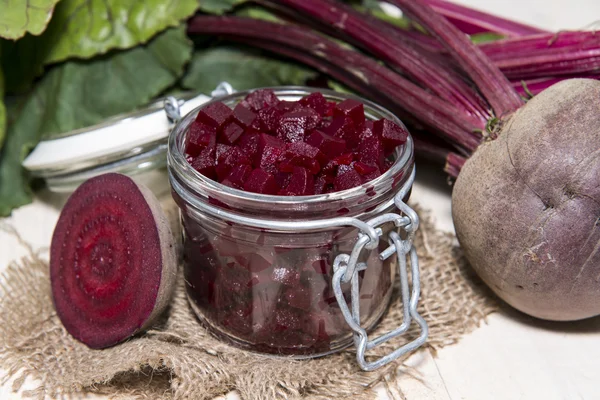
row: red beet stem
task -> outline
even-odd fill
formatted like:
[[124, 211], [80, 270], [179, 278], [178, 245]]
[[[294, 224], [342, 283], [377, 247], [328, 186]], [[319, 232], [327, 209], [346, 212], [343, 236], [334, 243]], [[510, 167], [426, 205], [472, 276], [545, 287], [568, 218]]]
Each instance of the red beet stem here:
[[[561, 32], [554, 34], [544, 34], [496, 41], [479, 44], [478, 46], [504, 74], [509, 80], [516, 80], [536, 78], [544, 78], [549, 76], [594, 73], [600, 69], [600, 35], [595, 32]], [[388, 35], [392, 35], [398, 40], [402, 40], [419, 51], [433, 61], [440, 63], [448, 62], [446, 53], [435, 39], [420, 32], [405, 30], [382, 22], [381, 26], [385, 28]]]
[[[240, 38], [235, 41], [266, 50], [276, 54], [290, 58], [307, 65], [310, 65], [344, 84], [353, 90], [364, 95], [379, 104], [384, 106], [402, 119], [405, 124], [410, 125], [420, 125], [420, 122], [414, 120], [414, 116], [407, 113], [406, 110], [400, 107], [387, 97], [370, 85], [366, 85], [364, 81], [359, 79], [352, 75], [347, 73], [338, 66], [330, 64], [325, 60], [321, 58], [312, 58], [304, 51], [263, 41], [254, 41]], [[445, 163], [447, 155], [450, 150], [437, 141], [434, 133], [413, 129], [411, 131], [414, 140], [416, 152], [429, 159], [436, 162]], [[468, 155], [472, 152], [466, 149], [459, 143], [451, 143], [455, 150], [462, 154]]]
[[247, 18], [229, 17], [197, 16], [189, 21], [188, 33], [221, 35], [233, 40], [249, 42], [259, 47], [264, 43], [272, 43], [269, 49], [295, 58], [325, 73], [331, 72], [331, 64], [382, 93], [397, 105], [423, 123], [437, 130], [453, 143], [457, 143], [467, 150], [474, 150], [479, 144], [479, 138], [475, 132], [483, 127], [470, 124], [464, 117], [464, 112], [422, 89], [374, 60], [350, 49], [345, 48], [330, 40], [303, 27], [287, 25]]
[[531, 37], [526, 37], [482, 44], [481, 48], [504, 73], [509, 79], [520, 79], [568, 74], [579, 74], [598, 71], [600, 67], [600, 35], [594, 32], [562, 32], [555, 34], [538, 35]]
[[446, 165], [444, 169], [451, 177], [456, 178], [459, 174], [467, 159], [455, 153], [449, 153], [446, 161]]
[[440, 0], [422, 0], [438, 13], [442, 15], [460, 30], [467, 34], [474, 34], [488, 32], [496, 33], [510, 37], [516, 37], [536, 34], [545, 32], [544, 30], [500, 17], [467, 7], [457, 4]]
[[[346, 40], [372, 54], [403, 74], [408, 75], [412, 81], [436, 94], [461, 109], [465, 109], [469, 113], [464, 117], [470, 119], [472, 124], [483, 124], [489, 117], [489, 113], [476, 92], [456, 73], [450, 69], [422, 54], [413, 47], [407, 45], [405, 41], [397, 40], [391, 35], [387, 35], [381, 24], [377, 23], [351, 8], [337, 1], [327, 0], [279, 0], [272, 3], [279, 9], [286, 7], [296, 12], [287, 15], [296, 15], [300, 13], [311, 18], [332, 31], [334, 35], [341, 39]], [[264, 1], [267, 5], [271, 3]]]
[[492, 107], [498, 117], [513, 112], [523, 105], [523, 101], [508, 81], [483, 52], [470, 42], [469, 38], [443, 17], [426, 5], [414, 0], [389, 0], [389, 3], [396, 5], [419, 22], [445, 46], [453, 57], [461, 66], [478, 87]]
[[549, 77], [516, 81], [512, 82], [513, 86], [522, 97], [527, 98], [534, 96], [553, 85], [564, 80], [579, 78], [584, 78], [600, 80], [600, 75], [590, 75], [584, 74], [582, 75], [568, 75], [556, 77]]

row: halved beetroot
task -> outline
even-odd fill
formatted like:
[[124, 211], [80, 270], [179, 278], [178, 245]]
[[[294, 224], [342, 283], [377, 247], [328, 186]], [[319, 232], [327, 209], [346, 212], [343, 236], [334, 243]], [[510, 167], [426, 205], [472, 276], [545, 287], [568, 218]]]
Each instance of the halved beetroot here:
[[75, 338], [91, 348], [105, 348], [116, 344], [149, 327], [167, 306], [173, 291], [177, 274], [177, 260], [174, 239], [165, 216], [158, 201], [148, 189], [135, 183], [131, 178], [120, 174], [110, 173], [93, 178], [85, 182], [70, 196], [61, 213], [53, 234], [50, 253], [50, 276], [53, 300], [58, 316], [69, 333]]

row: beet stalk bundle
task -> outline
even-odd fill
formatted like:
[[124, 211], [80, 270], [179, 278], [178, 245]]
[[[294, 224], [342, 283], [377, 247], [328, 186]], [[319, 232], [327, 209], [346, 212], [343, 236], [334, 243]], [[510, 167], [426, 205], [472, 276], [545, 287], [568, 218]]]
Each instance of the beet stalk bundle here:
[[[600, 278], [600, 174], [600, 82], [592, 79], [570, 79], [566, 78], [596, 75], [600, 43], [593, 32], [546, 33], [496, 21], [496, 30], [512, 37], [505, 40], [476, 46], [450, 22], [424, 3], [431, 3], [440, 12], [440, 0], [389, 0], [426, 29], [431, 36], [389, 27], [331, 0], [284, 0], [276, 2], [262, 2], [302, 21], [310, 17], [311, 24], [334, 36], [347, 41], [385, 62], [387, 67], [361, 53], [341, 45], [305, 27], [234, 17], [195, 17], [189, 23], [188, 31], [193, 34], [211, 34], [252, 45], [305, 63], [385, 105], [411, 123], [417, 149], [430, 158], [446, 158], [446, 171], [457, 178], [453, 195], [453, 216], [458, 238], [475, 270], [499, 296], [518, 309], [536, 317], [554, 320], [575, 320], [600, 314], [600, 292], [596, 284]], [[444, 141], [432, 140], [432, 133]], [[524, 97], [534, 96], [526, 105]]]

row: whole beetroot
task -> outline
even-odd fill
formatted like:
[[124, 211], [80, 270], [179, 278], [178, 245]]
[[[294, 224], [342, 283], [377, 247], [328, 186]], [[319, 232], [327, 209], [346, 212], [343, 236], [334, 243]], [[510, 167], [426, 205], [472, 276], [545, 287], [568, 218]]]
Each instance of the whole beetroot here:
[[485, 282], [507, 303], [532, 316], [552, 320], [577, 320], [600, 314], [600, 82], [587, 79], [574, 79], [557, 84], [537, 95], [505, 122], [496, 140], [486, 142], [469, 158], [458, 176], [452, 195], [453, 218], [458, 238], [470, 263]]

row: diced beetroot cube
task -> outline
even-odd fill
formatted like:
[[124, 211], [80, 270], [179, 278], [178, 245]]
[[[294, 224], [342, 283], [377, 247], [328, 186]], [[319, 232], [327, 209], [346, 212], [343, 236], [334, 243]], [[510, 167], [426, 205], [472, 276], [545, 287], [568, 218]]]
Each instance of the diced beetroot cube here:
[[352, 188], [358, 186], [360, 186], [363, 182], [361, 175], [353, 168], [351, 168], [341, 174], [338, 174], [334, 180], [333, 184], [336, 191], [340, 191]]
[[314, 130], [307, 139], [306, 143], [318, 148], [329, 158], [333, 158], [345, 152], [346, 150], [346, 143], [344, 139], [338, 138], [327, 134], [319, 130]]
[[298, 142], [294, 143], [290, 143], [286, 144], [284, 156], [280, 160], [295, 166], [302, 166], [309, 169], [313, 174], [318, 173], [321, 165], [325, 165], [327, 162], [327, 157], [316, 147], [304, 142]]
[[234, 167], [242, 165], [250, 166], [253, 162], [238, 148], [232, 148], [231, 151], [222, 154], [217, 160], [216, 173], [219, 180], [223, 180], [229, 177], [230, 173]]
[[338, 117], [346, 116], [351, 118], [357, 128], [360, 128], [364, 125], [365, 121], [364, 107], [363, 104], [356, 100], [352, 99], [346, 99], [340, 103], [334, 108], [333, 113], [334, 119]]
[[196, 117], [196, 121], [201, 122], [207, 125], [211, 126], [215, 128], [219, 128], [225, 124], [225, 123], [233, 113], [232, 109], [228, 107], [228, 106], [221, 102], [215, 102], [201, 109]]
[[298, 110], [287, 112], [280, 117], [278, 125], [276, 129], [276, 133], [279, 138], [289, 143], [303, 141], [306, 132], [315, 128], [316, 128], [321, 118], [319, 114], [310, 108], [303, 108]]
[[298, 109], [285, 113], [282, 118], [288, 119], [294, 121], [303, 126], [306, 131], [311, 130], [316, 128], [321, 120], [319, 113], [311, 108], [303, 107]]
[[219, 136], [221, 142], [227, 144], [232, 144], [236, 142], [244, 132], [244, 128], [237, 123], [233, 121], [229, 121], [222, 127], [221, 132]]
[[284, 115], [284, 111], [279, 110], [277, 107], [270, 107], [268, 108], [264, 108], [258, 111], [258, 115], [252, 126], [254, 128], [267, 133], [275, 135], [280, 119]]
[[241, 104], [246, 107], [255, 112], [266, 107], [276, 106], [279, 102], [279, 100], [273, 91], [269, 89], [261, 89], [252, 92], [246, 96], [244, 100], [242, 100]]
[[187, 140], [186, 153], [195, 158], [200, 152], [206, 148], [212, 148], [216, 146], [216, 128], [212, 127], [200, 122], [193, 122], [191, 125], [187, 135]]
[[375, 170], [363, 176], [364, 181], [367, 182], [372, 180], [380, 176], [382, 173], [379, 168], [376, 168]]
[[359, 136], [361, 140], [364, 138], [371, 136], [374, 134], [373, 130], [374, 126], [374, 122], [371, 120], [367, 120], [362, 128], [361, 132], [360, 132]]
[[340, 165], [350, 165], [354, 159], [354, 154], [352, 153], [345, 153], [334, 158], [333, 161], [334, 161]]
[[271, 280], [288, 286], [297, 286], [300, 281], [300, 275], [299, 271], [295, 269], [288, 266], [275, 266], [272, 271], [271, 276]]
[[333, 111], [335, 107], [338, 104], [334, 101], [328, 101], [327, 104], [327, 111], [326, 116], [330, 116], [329, 117], [333, 116]]
[[285, 120], [278, 125], [276, 132], [277, 137], [284, 141], [288, 143], [299, 142], [303, 141], [305, 136], [305, 131], [304, 127], [300, 125], [293, 121], [289, 121]]
[[247, 164], [240, 164], [242, 165], [237, 165], [232, 168], [231, 171], [226, 179], [232, 183], [237, 188], [243, 188], [244, 184], [250, 175], [252, 171], [251, 165]]
[[403, 128], [391, 121], [386, 119], [381, 119], [373, 123], [373, 133], [382, 139], [384, 148], [386, 154], [392, 154], [396, 147], [405, 143], [409, 133]]
[[250, 273], [246, 269], [234, 263], [230, 267], [229, 264], [222, 269], [219, 277], [221, 281], [220, 285], [224, 285], [227, 291], [231, 291], [237, 294], [243, 293], [248, 291], [249, 283], [251, 279]]
[[385, 168], [385, 157], [384, 150], [382, 142], [378, 136], [374, 135], [375, 136], [367, 137], [361, 140], [358, 153], [358, 160], [366, 164], [378, 166], [380, 170]]
[[328, 134], [345, 140], [348, 149], [355, 149], [359, 142], [359, 133], [355, 124], [350, 117], [339, 117], [333, 119], [331, 123], [327, 128], [323, 128], [322, 131]]
[[302, 319], [299, 313], [288, 308], [279, 308], [273, 311], [273, 330], [276, 332], [280, 332], [290, 330], [294, 331], [297, 330], [302, 330], [303, 325], [302, 323]]
[[323, 175], [328, 183], [333, 183], [333, 178], [338, 175], [338, 169], [342, 166], [350, 166], [354, 158], [354, 153], [345, 153], [347, 154], [342, 154], [336, 157], [327, 163], [321, 170], [322, 177]]
[[206, 148], [199, 153], [193, 160], [191, 166], [203, 175], [211, 179], [216, 179], [215, 164], [216, 164], [215, 157], [215, 147], [212, 148]]
[[284, 172], [280, 170], [280, 171], [275, 174], [275, 179], [278, 186], [278, 187], [282, 188], [287, 186], [288, 185], [291, 178], [291, 173], [289, 172]]
[[306, 107], [309, 107], [314, 110], [322, 116], [326, 116], [330, 110], [329, 104], [326, 99], [322, 94], [318, 92], [314, 92], [309, 95], [302, 98], [299, 103]]
[[261, 194], [268, 194], [272, 195], [277, 194], [278, 188], [273, 175], [264, 170], [260, 168], [255, 168], [252, 172], [246, 181], [244, 185], [244, 190]]
[[310, 309], [312, 301], [309, 290], [301, 286], [296, 287], [287, 289], [284, 294], [285, 299], [288, 305], [294, 308], [306, 311]]
[[232, 115], [232, 119], [245, 128], [250, 127], [256, 119], [257, 114], [240, 103], [238, 103], [234, 109]]
[[280, 101], [277, 105], [276, 107], [280, 110], [285, 112], [292, 111], [297, 109], [302, 108], [302, 106], [299, 102], [289, 101]]
[[255, 166], [261, 168], [267, 172], [274, 174], [278, 172], [277, 163], [280, 158], [284, 153], [286, 144], [277, 138], [264, 133], [259, 135], [258, 146], [258, 152], [254, 161], [255, 162]]
[[216, 159], [218, 160], [224, 153], [228, 153], [234, 149], [234, 147], [226, 144], [218, 143], [216, 146]]
[[358, 161], [353, 163], [353, 166], [356, 171], [361, 175], [367, 175], [379, 170], [378, 166], [363, 163], [363, 162]]
[[294, 167], [289, 184], [283, 189], [278, 193], [280, 194], [290, 196], [299, 196], [310, 195], [314, 194], [314, 178], [312, 174], [305, 168], [299, 167]]
[[258, 154], [259, 148], [259, 140], [260, 132], [255, 130], [251, 128], [245, 130], [242, 136], [238, 141], [236, 145], [247, 157], [253, 160], [256, 160]]

